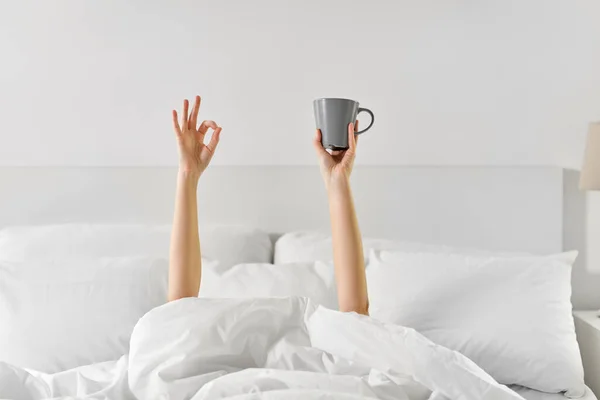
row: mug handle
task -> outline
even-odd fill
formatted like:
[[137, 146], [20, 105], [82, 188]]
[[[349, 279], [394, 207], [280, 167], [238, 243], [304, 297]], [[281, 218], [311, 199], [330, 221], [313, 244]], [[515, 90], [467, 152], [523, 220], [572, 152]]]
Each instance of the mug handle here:
[[355, 133], [356, 134], [361, 134], [365, 132], [371, 128], [374, 122], [374, 115], [372, 111], [366, 108], [358, 108], [357, 117], [360, 112], [367, 112], [371, 117], [371, 121], [368, 127]]

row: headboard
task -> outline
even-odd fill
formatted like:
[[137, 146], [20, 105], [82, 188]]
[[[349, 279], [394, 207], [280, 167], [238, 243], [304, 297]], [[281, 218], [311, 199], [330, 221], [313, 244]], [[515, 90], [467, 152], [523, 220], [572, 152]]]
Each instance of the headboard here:
[[[562, 251], [563, 221], [563, 169], [556, 167], [379, 167], [357, 166], [352, 177], [352, 182], [360, 225], [364, 235], [499, 250], [514, 250], [544, 253]], [[167, 223], [171, 221], [176, 178], [176, 167], [1, 167], [0, 172], [0, 227], [10, 225], [74, 222], [131, 223]], [[218, 223], [251, 225], [275, 233], [303, 229], [329, 230], [329, 222], [325, 191], [317, 168], [300, 166], [211, 166], [201, 179], [199, 191], [199, 214], [201, 223]]]

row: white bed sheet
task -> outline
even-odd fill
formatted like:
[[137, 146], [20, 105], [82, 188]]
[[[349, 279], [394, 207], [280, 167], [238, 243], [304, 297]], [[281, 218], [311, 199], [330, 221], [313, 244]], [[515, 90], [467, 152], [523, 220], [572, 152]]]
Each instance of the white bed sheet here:
[[[394, 325], [382, 324], [367, 317], [341, 313], [313, 305], [305, 299], [284, 298], [279, 299], [241, 300], [188, 299], [156, 308], [139, 321], [132, 336], [130, 353], [117, 360], [82, 367], [55, 374], [46, 374], [27, 371], [0, 362], [0, 398], [30, 400], [50, 398], [130, 400], [163, 396], [173, 399], [255, 399], [258, 392], [265, 398], [331, 399], [358, 398], [409, 400], [568, 400], [563, 395], [538, 392], [522, 388], [513, 388], [515, 392], [497, 383], [469, 360], [457, 353], [434, 344], [413, 330]], [[588, 388], [588, 393], [580, 400], [597, 400]]]
[[[513, 391], [514, 390], [527, 400], [572, 400], [567, 397], [560, 394], [555, 394], [545, 393], [525, 388], [517, 387], [512, 387]], [[598, 400], [590, 388], [586, 386], [586, 391], [585, 395], [577, 400]]]
[[[129, 390], [126, 380], [126, 373], [128, 361], [125, 355], [119, 361], [112, 361], [85, 366], [53, 375], [43, 374], [32, 371], [27, 371], [47, 384], [53, 394], [66, 393], [87, 393], [96, 397], [104, 394], [109, 395], [116, 392], [120, 393], [124, 399], [135, 398]], [[510, 387], [526, 400], [572, 400], [560, 394], [545, 393], [522, 387]], [[414, 393], [410, 400], [427, 400], [431, 394], [426, 390], [421, 393]], [[586, 386], [586, 395], [576, 400], [598, 400], [590, 388]]]

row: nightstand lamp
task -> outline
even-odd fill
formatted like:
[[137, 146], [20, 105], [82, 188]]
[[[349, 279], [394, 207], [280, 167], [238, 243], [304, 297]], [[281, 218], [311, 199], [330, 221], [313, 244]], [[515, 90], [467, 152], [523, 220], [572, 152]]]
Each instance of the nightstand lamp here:
[[579, 188], [582, 190], [600, 190], [600, 122], [589, 124], [589, 129], [586, 144], [583, 163], [580, 176]]

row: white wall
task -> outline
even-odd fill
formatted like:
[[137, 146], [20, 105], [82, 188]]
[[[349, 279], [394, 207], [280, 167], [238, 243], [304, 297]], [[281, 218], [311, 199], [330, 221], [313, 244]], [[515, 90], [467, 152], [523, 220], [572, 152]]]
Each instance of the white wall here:
[[600, 2], [593, 0], [474, 0], [369, 1], [347, 0], [129, 1], [1, 1], [0, 7], [0, 165], [174, 165], [177, 159], [170, 126], [170, 108], [179, 106], [181, 97], [201, 93], [205, 99], [203, 116], [216, 119], [224, 127], [222, 147], [214, 162], [221, 164], [310, 164], [315, 161], [309, 141], [313, 131], [311, 99], [322, 96], [354, 97], [376, 112], [376, 125], [360, 142], [359, 163], [370, 164], [443, 165], [450, 164], [579, 166], [587, 122], [600, 118]]
[[[373, 109], [377, 117], [375, 127], [361, 139], [358, 163], [384, 165], [554, 165], [579, 169], [587, 122], [600, 119], [600, 8], [598, 0], [376, 0], [289, 0], [137, 1], [24, 0], [0, 2], [0, 165], [176, 165], [177, 159], [170, 123], [170, 108], [179, 107], [182, 96], [204, 95], [203, 117], [216, 119], [224, 128], [222, 143], [215, 164], [314, 164], [314, 156], [309, 142], [314, 129], [311, 100], [320, 96], [352, 97]], [[597, 306], [598, 275], [588, 274], [600, 270], [600, 251], [594, 251], [600, 237], [600, 198], [591, 195], [587, 202], [575, 200], [572, 212], [584, 212], [586, 221], [566, 221], [565, 246], [582, 249], [581, 266], [574, 271], [574, 282], [583, 288], [575, 297], [583, 306]]]

